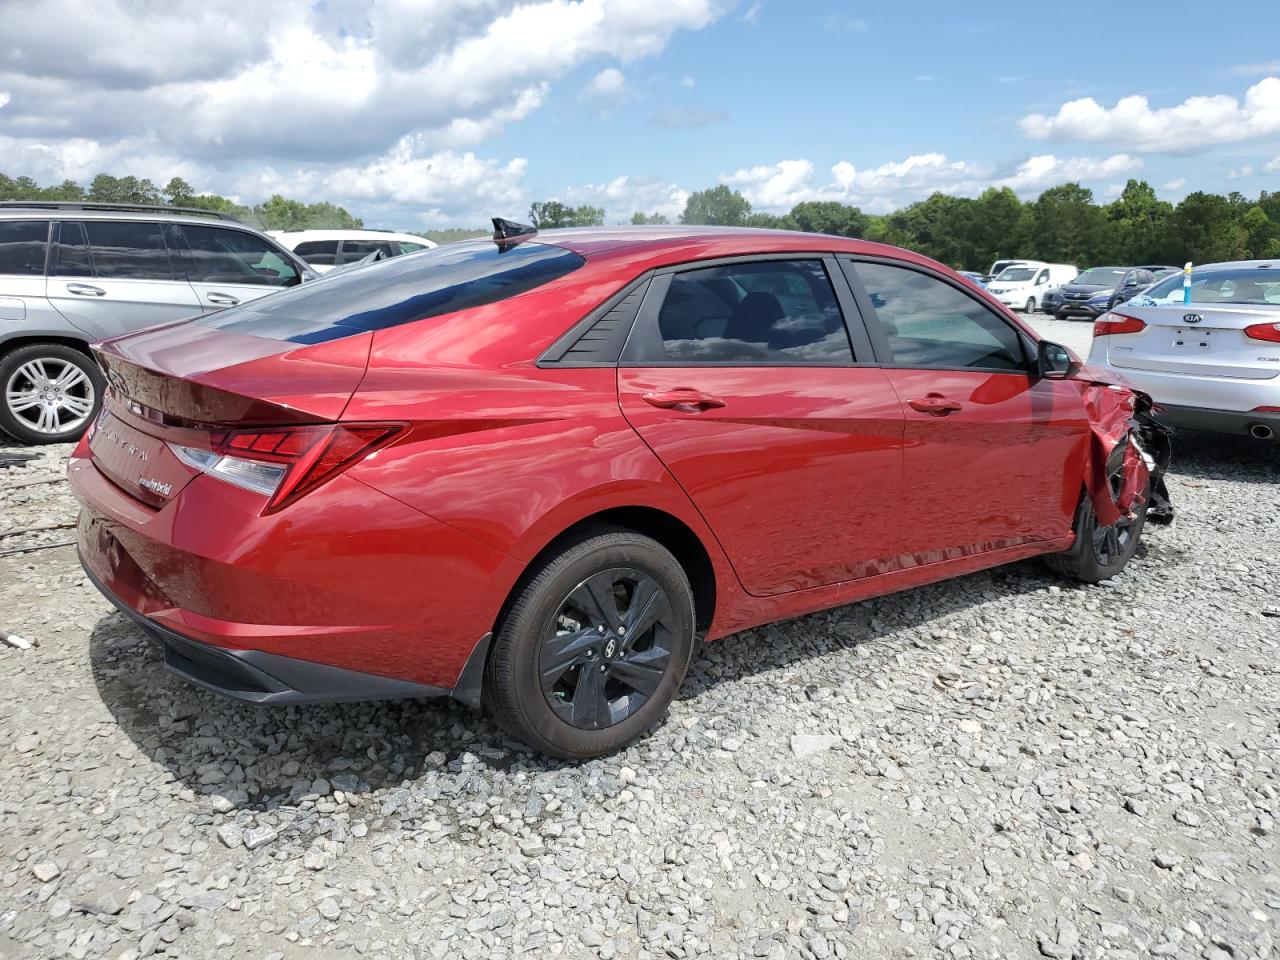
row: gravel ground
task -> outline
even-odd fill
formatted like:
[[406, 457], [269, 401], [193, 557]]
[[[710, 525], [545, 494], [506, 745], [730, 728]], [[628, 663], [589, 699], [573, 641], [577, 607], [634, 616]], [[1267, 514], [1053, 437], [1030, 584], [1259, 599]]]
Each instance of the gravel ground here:
[[[1149, 529], [1145, 550], [1120, 579], [1096, 588], [1060, 583], [1033, 561], [748, 632], [706, 648], [664, 725], [623, 755], [575, 767], [544, 761], [503, 738], [489, 722], [452, 703], [402, 702], [339, 708], [256, 709], [210, 696], [165, 675], [156, 652], [84, 580], [68, 547], [0, 556], [0, 628], [40, 641], [34, 650], [0, 650], [0, 958], [293, 957], [751, 957], [1199, 958], [1229, 960], [1280, 956], [1280, 736], [1279, 719], [1280, 447], [1186, 434], [1169, 484], [1180, 515], [1173, 528]], [[67, 448], [53, 448], [29, 465], [0, 471], [1, 550], [68, 539], [74, 506], [60, 477]], [[12, 537], [9, 529], [55, 527]]]

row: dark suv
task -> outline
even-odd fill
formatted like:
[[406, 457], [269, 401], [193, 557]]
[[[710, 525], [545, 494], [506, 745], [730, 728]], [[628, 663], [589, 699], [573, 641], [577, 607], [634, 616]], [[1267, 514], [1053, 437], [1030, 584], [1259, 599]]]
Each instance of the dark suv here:
[[80, 203], [11, 201], [0, 203], [0, 432], [29, 443], [63, 442], [78, 438], [100, 406], [104, 379], [86, 347], [89, 343], [155, 324], [221, 310], [318, 276], [300, 258], [262, 233], [222, 215], [195, 209]]
[[1087, 269], [1070, 282], [1045, 296], [1044, 309], [1060, 320], [1076, 317], [1091, 320], [1108, 310], [1115, 302], [1126, 299], [1155, 281], [1157, 276], [1150, 267], [1101, 266]]

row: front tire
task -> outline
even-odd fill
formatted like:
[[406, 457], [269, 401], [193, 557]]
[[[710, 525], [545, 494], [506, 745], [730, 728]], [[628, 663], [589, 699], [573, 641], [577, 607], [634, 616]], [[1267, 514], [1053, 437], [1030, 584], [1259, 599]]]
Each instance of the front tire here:
[[630, 530], [607, 529], [578, 541], [544, 563], [520, 591], [500, 622], [484, 673], [484, 701], [500, 727], [542, 753], [578, 762], [615, 752], [640, 737], [664, 716], [684, 677], [694, 650], [695, 620], [693, 594], [686, 574], [676, 558], [658, 542]]
[[1149, 485], [1143, 495], [1141, 504], [1134, 509], [1132, 519], [1122, 518], [1114, 524], [1104, 527], [1099, 524], [1091, 500], [1086, 492], [1077, 510], [1075, 526], [1076, 540], [1071, 549], [1065, 553], [1045, 556], [1045, 563], [1056, 572], [1089, 584], [1097, 584], [1121, 573], [1136, 553], [1145, 523], [1149, 502]]
[[0, 358], [0, 430], [27, 444], [61, 443], [75, 440], [83, 433], [100, 408], [105, 379], [93, 359], [75, 348], [64, 344], [51, 343], [21, 346]]

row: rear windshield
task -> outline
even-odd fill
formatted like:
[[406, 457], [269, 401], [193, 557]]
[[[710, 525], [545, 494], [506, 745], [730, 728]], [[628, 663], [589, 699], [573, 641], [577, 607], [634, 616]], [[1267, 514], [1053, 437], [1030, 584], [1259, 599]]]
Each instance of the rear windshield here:
[[[1197, 272], [1192, 270], [1191, 299], [1193, 303], [1211, 303], [1265, 305], [1280, 305], [1280, 267], [1242, 267]], [[1148, 289], [1143, 297], [1134, 299], [1134, 304], [1153, 303], [1175, 304], [1184, 302], [1183, 277], [1180, 272], [1169, 276]]]
[[373, 330], [377, 330], [503, 300], [559, 278], [585, 264], [582, 257], [562, 248], [529, 241], [501, 250], [491, 239], [451, 244], [328, 275], [242, 306], [212, 314], [195, 322], [227, 331], [304, 344], [318, 343]]

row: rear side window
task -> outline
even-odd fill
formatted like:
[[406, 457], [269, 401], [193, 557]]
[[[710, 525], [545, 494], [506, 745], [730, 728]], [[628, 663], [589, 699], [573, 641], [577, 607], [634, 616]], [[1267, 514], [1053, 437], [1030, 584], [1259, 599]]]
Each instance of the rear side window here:
[[973, 298], [939, 279], [917, 271], [881, 263], [857, 262], [855, 268], [874, 307], [894, 365], [915, 368], [1007, 370], [1025, 371], [1027, 367], [1018, 333], [999, 316]]
[[181, 227], [194, 264], [189, 278], [195, 282], [226, 284], [246, 284], [279, 287], [289, 286], [298, 282], [300, 278], [294, 266], [282, 256], [278, 250], [262, 237], [241, 230], [185, 224]]
[[90, 257], [87, 237], [82, 223], [78, 221], [60, 221], [54, 223], [54, 246], [50, 272], [53, 276], [72, 277], [93, 277], [93, 269]]
[[160, 224], [156, 222], [113, 220], [86, 220], [84, 226], [90, 248], [95, 277], [107, 279], [137, 279], [170, 280], [175, 278]]
[[405, 254], [415, 252], [426, 249], [426, 245], [407, 241], [392, 241], [392, 246], [396, 254]]
[[658, 314], [656, 338], [650, 330], [638, 330], [627, 347], [625, 359], [628, 363], [671, 362], [695, 364], [714, 363], [806, 364], [851, 363], [854, 358], [839, 306], [824, 266], [820, 260], [769, 260], [690, 270], [674, 274]]
[[0, 220], [0, 275], [21, 276], [43, 276], [44, 272], [49, 230], [49, 220]]
[[319, 241], [308, 241], [298, 244], [294, 249], [295, 254], [312, 265], [335, 265], [337, 260], [338, 240], [321, 240]]
[[270, 297], [203, 317], [196, 322], [221, 329], [298, 343], [318, 343], [505, 300], [566, 275], [584, 264], [582, 256], [562, 248], [529, 241], [502, 250], [490, 240], [444, 245], [416, 256], [388, 259], [354, 271], [336, 273]]
[[388, 257], [393, 255], [390, 244], [383, 241], [361, 240], [349, 240], [342, 241], [342, 248], [341, 263], [345, 265], [357, 262], [373, 253], [381, 251]]

